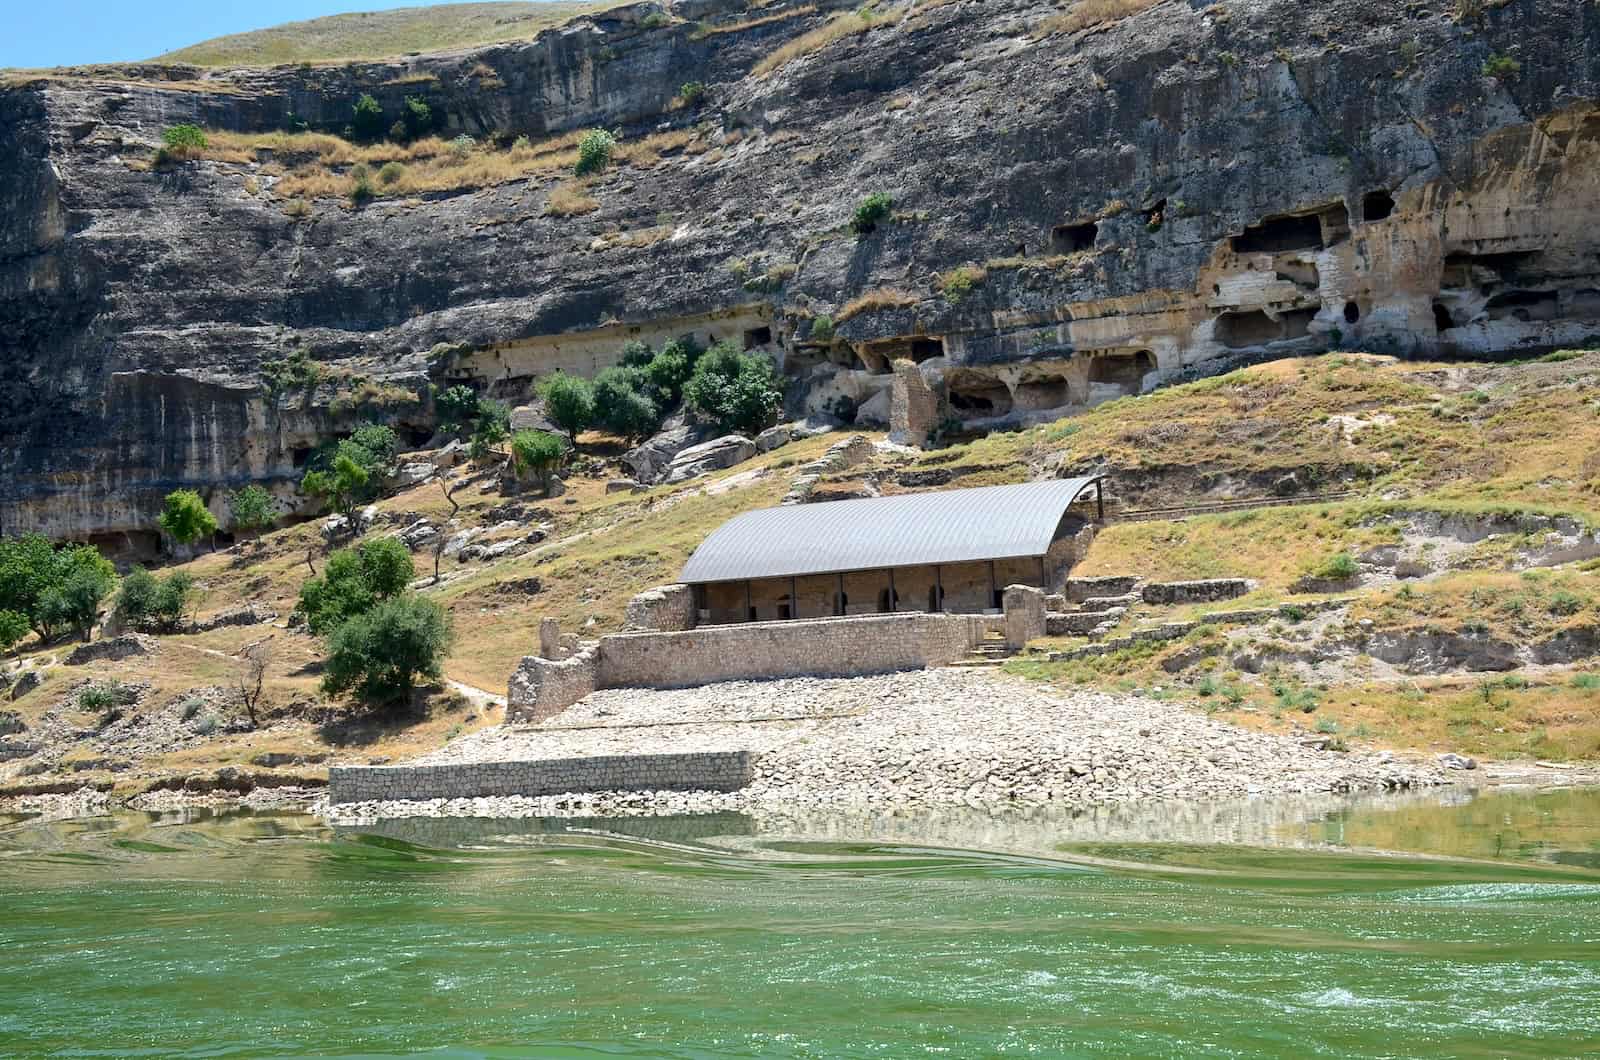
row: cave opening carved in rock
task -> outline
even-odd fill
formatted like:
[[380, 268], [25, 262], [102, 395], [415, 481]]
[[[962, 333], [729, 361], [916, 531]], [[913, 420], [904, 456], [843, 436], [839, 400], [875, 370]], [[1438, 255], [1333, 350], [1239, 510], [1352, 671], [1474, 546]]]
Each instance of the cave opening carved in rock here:
[[1107, 385], [1115, 387], [1125, 394], [1136, 394], [1140, 392], [1144, 378], [1157, 367], [1152, 350], [1139, 350], [1129, 353], [1114, 353], [1095, 356], [1089, 363], [1089, 381], [1091, 385]]
[[1099, 225], [1095, 222], [1090, 221], [1059, 225], [1051, 230], [1051, 243], [1053, 252], [1059, 254], [1071, 254], [1092, 249], [1096, 242]]
[[1317, 313], [1313, 308], [1281, 312], [1275, 320], [1263, 311], [1224, 313], [1217, 319], [1214, 335], [1227, 348], [1238, 349], [1305, 337], [1309, 332], [1309, 325]]
[[1377, 189], [1366, 193], [1362, 199], [1362, 217], [1364, 221], [1371, 222], [1386, 219], [1392, 214], [1395, 204], [1392, 194], [1386, 189]]
[[950, 406], [960, 419], [972, 419], [1006, 415], [1012, 410], [1013, 402], [1010, 391], [1001, 380], [985, 373], [968, 370], [952, 373], [945, 379]]
[[1058, 408], [1072, 403], [1072, 395], [1065, 368], [1059, 365], [1029, 365], [1022, 370], [1013, 389], [1013, 401], [1016, 408], [1033, 411]]
[[1231, 237], [1233, 251], [1240, 253], [1267, 253], [1320, 248], [1323, 240], [1322, 223], [1315, 213], [1264, 218], [1259, 224], [1247, 227], [1242, 234]]
[[1515, 290], [1497, 294], [1489, 300], [1485, 308], [1490, 320], [1513, 320], [1521, 322], [1544, 321], [1556, 319], [1559, 314], [1558, 295], [1553, 291], [1531, 291]]

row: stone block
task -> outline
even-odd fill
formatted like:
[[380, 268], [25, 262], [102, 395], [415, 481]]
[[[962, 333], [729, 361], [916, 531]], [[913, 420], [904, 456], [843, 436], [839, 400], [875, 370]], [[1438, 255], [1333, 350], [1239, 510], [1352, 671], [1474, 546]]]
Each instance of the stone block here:
[[631, 629], [671, 632], [693, 629], [696, 623], [693, 591], [688, 585], [674, 584], [647, 590], [636, 595], [629, 603], [626, 610], [626, 624]]
[[1015, 584], [1004, 589], [1002, 600], [1005, 619], [1005, 633], [1007, 648], [1013, 651], [1019, 650], [1030, 641], [1045, 635], [1047, 626], [1045, 599], [1046, 593], [1041, 589], [1031, 586]]

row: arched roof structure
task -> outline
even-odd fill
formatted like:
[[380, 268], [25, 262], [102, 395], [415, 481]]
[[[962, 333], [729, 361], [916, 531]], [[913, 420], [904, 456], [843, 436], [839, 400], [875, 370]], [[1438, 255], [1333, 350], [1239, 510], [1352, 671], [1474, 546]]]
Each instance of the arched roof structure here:
[[1042, 556], [1048, 551], [1070, 506], [1101, 478], [1086, 477], [769, 508], [744, 513], [723, 524], [698, 547], [684, 567], [679, 581], [691, 584], [843, 573], [852, 571]]

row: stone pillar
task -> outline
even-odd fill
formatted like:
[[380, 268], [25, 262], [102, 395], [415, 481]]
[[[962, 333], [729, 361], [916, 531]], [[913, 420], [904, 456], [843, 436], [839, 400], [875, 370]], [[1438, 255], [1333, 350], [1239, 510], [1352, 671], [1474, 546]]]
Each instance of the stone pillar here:
[[542, 618], [540, 625], [540, 657], [552, 661], [559, 660], [564, 657], [559, 622], [556, 618]]
[[909, 360], [898, 360], [893, 365], [894, 376], [891, 387], [889, 440], [897, 444], [924, 447], [939, 424], [939, 398], [928, 384], [917, 365]]
[[1012, 651], [1020, 650], [1031, 640], [1044, 636], [1046, 631], [1046, 593], [1040, 588], [1018, 584], [1006, 587], [1003, 596], [1004, 624], [1007, 648]]

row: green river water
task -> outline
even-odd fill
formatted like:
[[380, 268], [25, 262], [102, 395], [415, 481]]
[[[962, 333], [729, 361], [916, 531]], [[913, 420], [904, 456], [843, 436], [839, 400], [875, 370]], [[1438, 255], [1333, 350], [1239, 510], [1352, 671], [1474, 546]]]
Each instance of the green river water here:
[[609, 821], [417, 821], [335, 829], [303, 814], [125, 814], [78, 820], [0, 819], [0, 1056], [180, 1056], [885, 1057], [922, 1056], [1535, 1057], [1600, 1055], [1600, 791], [1567, 790], [1167, 807], [1008, 819], [972, 814], [837, 815], [802, 821], [734, 815]]

